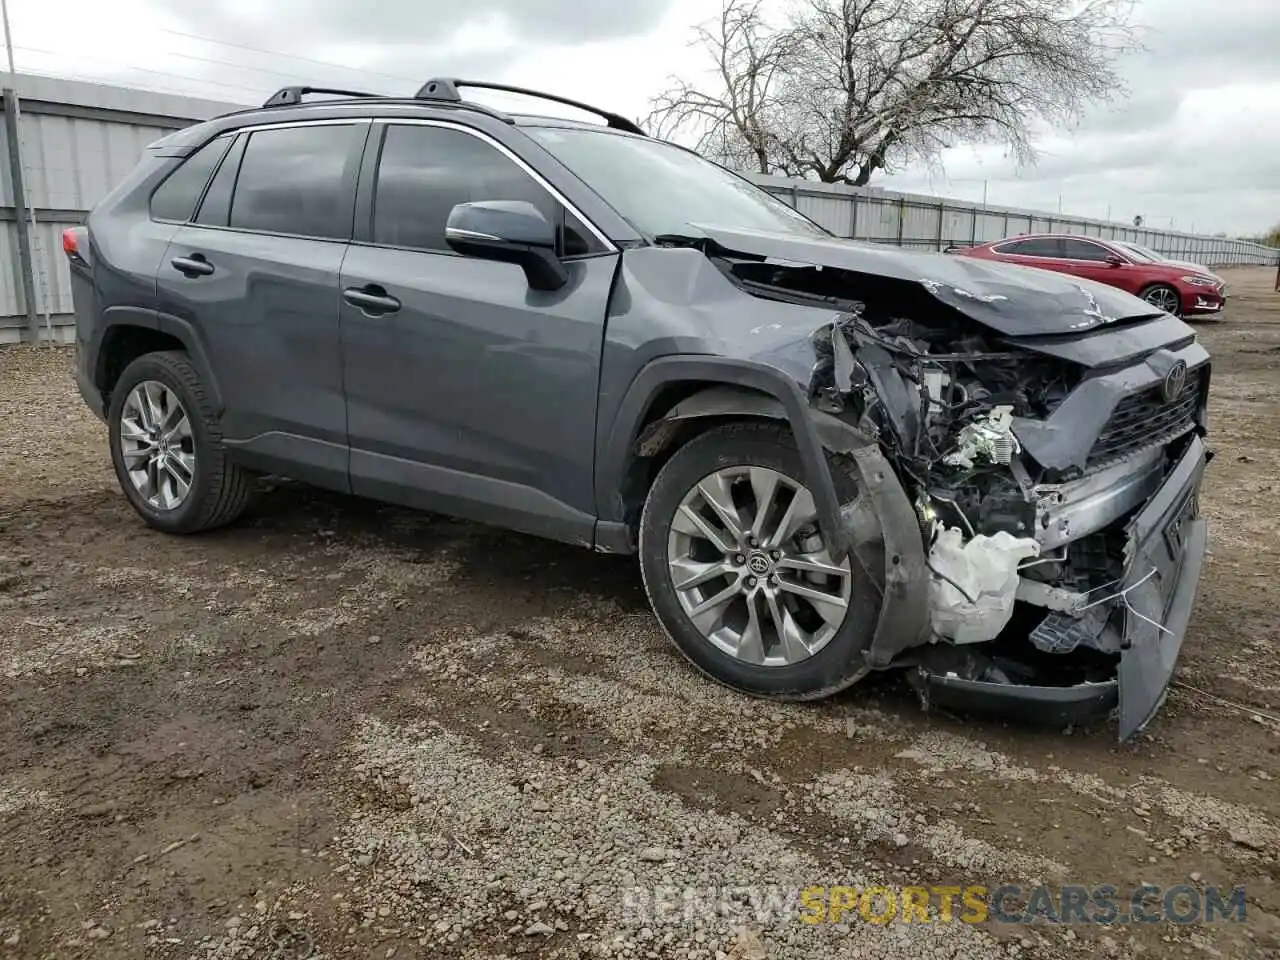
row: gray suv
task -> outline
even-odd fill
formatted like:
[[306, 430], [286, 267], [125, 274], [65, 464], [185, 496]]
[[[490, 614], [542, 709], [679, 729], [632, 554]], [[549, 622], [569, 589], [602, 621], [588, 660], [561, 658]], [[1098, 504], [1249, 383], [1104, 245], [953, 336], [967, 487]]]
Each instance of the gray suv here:
[[[1182, 321], [1114, 288], [1035, 269], [842, 241], [737, 175], [680, 147], [649, 138], [628, 119], [586, 105], [501, 85], [434, 79], [405, 99], [287, 87], [261, 107], [192, 126], [152, 144], [134, 172], [63, 238], [76, 290], [78, 384], [85, 401], [109, 424], [110, 452], [123, 492], [148, 525], [186, 535], [232, 522], [252, 499], [255, 474], [279, 474], [335, 490], [456, 515], [609, 553], [635, 553], [656, 614], [680, 652], [712, 678], [754, 695], [805, 700], [837, 693], [874, 670], [904, 667], [925, 705], [1012, 712], [1058, 724], [1113, 711], [1123, 738], [1144, 726], [1161, 704], [1190, 615], [1207, 539], [1196, 501], [1204, 466], [1209, 357]], [[512, 91], [580, 107], [603, 122], [503, 114], [463, 98], [466, 86]]]

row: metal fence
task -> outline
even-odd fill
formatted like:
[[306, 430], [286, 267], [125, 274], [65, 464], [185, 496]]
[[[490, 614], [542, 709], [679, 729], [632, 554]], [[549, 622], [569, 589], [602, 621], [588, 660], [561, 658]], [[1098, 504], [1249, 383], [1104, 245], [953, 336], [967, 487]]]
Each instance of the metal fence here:
[[[5, 122], [0, 128], [0, 344], [38, 336], [69, 341], [73, 328], [70, 277], [59, 237], [63, 228], [84, 222], [90, 209], [133, 167], [146, 144], [173, 130], [233, 110], [240, 105], [46, 77], [20, 75], [15, 79], [22, 116], [14, 117], [12, 98], [3, 95]], [[1010, 208], [984, 206], [940, 198], [757, 176], [752, 179], [840, 236], [930, 250], [988, 241], [1023, 232], [1075, 233], [1142, 243], [1167, 256], [1210, 264], [1278, 264], [1279, 250], [1243, 241], [1147, 229]], [[15, 172], [10, 145], [16, 131], [23, 167]]]
[[[85, 222], [90, 209], [134, 167], [146, 145], [171, 131], [234, 109], [235, 105], [111, 86], [28, 75], [16, 76], [17, 99], [0, 90], [5, 122], [0, 127], [0, 343], [31, 339], [34, 330], [43, 339], [70, 340], [73, 330], [70, 276], [61, 245], [62, 229]], [[13, 140], [21, 153], [22, 167], [15, 171]]]
[[1149, 247], [1165, 257], [1196, 262], [1210, 266], [1243, 265], [1272, 265], [1280, 263], [1280, 250], [1248, 241], [1145, 228], [1078, 217], [972, 203], [929, 196], [899, 193], [872, 188], [858, 188], [752, 174], [751, 180], [841, 237], [935, 251], [987, 242], [1022, 233], [1071, 234], [1126, 241]]

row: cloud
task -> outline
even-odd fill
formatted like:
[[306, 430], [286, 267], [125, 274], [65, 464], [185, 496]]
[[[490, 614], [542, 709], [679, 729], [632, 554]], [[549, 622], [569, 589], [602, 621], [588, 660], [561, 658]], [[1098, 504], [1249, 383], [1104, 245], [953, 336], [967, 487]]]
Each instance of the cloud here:
[[[439, 0], [220, 0], [178, 7], [161, 0], [64, 0], [54, 5], [30, 0], [11, 9], [19, 69], [119, 82], [239, 103], [259, 102], [280, 85], [309, 82], [406, 94], [430, 76], [457, 75], [517, 83], [587, 100], [638, 118], [672, 73], [693, 77], [706, 66], [688, 45], [694, 25], [716, 15], [720, 0]], [[1040, 163], [1020, 170], [996, 147], [953, 149], [943, 159], [943, 173], [914, 168], [877, 181], [885, 187], [979, 199], [985, 179], [990, 202], [1057, 210], [1059, 195], [1067, 212], [1127, 219], [1140, 212], [1151, 222], [1234, 232], [1260, 230], [1280, 219], [1280, 183], [1275, 174], [1280, 148], [1280, 20], [1273, 0], [1138, 0], [1136, 14], [1147, 49], [1120, 62], [1128, 94], [1090, 109], [1074, 130], [1046, 130], [1039, 139]]]
[[675, 0], [626, 0], [622, 2], [583, 2], [579, 0], [495, 0], [467, 5], [451, 0], [277, 0], [269, 5], [252, 0], [224, 0], [183, 7], [183, 19], [192, 32], [224, 40], [269, 35], [297, 40], [345, 38], [356, 43], [415, 44], [426, 48], [444, 46], [476, 23], [502, 23], [511, 36], [530, 43], [581, 41], [634, 35], [652, 29]]

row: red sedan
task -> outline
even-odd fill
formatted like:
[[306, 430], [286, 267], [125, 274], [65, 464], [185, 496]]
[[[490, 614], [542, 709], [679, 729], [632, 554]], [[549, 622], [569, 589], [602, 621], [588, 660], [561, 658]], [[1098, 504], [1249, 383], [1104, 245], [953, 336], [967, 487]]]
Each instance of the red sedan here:
[[954, 254], [1030, 266], [1073, 275], [1121, 288], [1172, 314], [1186, 316], [1221, 312], [1225, 299], [1225, 287], [1220, 278], [1197, 271], [1184, 265], [1150, 261], [1098, 238], [1056, 235], [1022, 235], [972, 247], [951, 249]]

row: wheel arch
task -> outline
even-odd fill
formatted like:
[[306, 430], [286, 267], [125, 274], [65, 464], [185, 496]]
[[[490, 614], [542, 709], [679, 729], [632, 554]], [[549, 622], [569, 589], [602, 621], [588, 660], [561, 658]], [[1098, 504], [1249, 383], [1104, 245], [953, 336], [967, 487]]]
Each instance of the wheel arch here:
[[634, 530], [645, 494], [667, 456], [693, 436], [729, 419], [760, 418], [786, 421], [794, 435], [825, 533], [835, 536], [839, 521], [839, 504], [818, 431], [809, 416], [809, 405], [799, 386], [772, 367], [748, 361], [707, 356], [665, 357], [647, 364], [630, 384], [598, 460], [596, 474], [597, 513], [600, 519], [596, 546], [609, 552], [634, 552]]
[[94, 383], [103, 399], [103, 409], [109, 407], [112, 390], [126, 367], [139, 357], [149, 353], [166, 350], [180, 350], [189, 355], [218, 414], [223, 410], [222, 394], [200, 339], [188, 321], [163, 313], [109, 310], [107, 314], [94, 368]]

